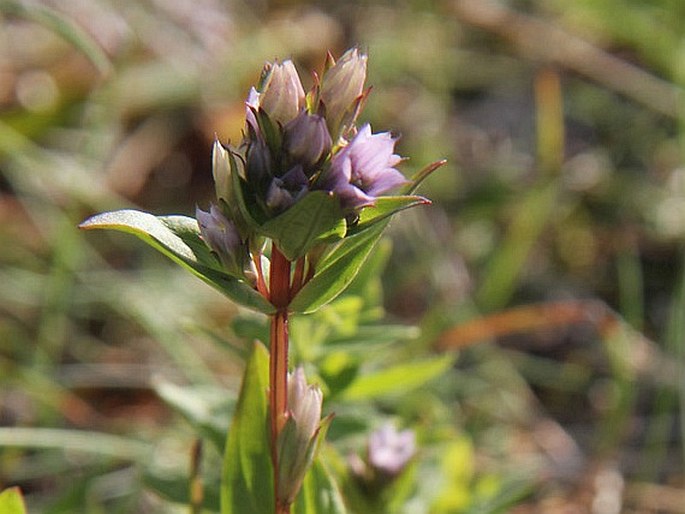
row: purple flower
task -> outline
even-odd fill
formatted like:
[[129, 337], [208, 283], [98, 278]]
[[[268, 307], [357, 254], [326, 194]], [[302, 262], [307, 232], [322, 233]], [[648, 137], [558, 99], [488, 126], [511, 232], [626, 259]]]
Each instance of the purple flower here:
[[393, 153], [396, 140], [389, 132], [372, 134], [370, 125], [366, 124], [359, 131], [349, 144], [333, 156], [330, 167], [319, 182], [316, 188], [333, 191], [339, 198], [342, 208], [346, 210], [352, 210], [367, 206], [373, 205], [377, 196], [399, 186], [407, 183], [406, 179], [399, 171], [394, 168], [403, 158]]
[[396, 476], [405, 468], [407, 464], [414, 455], [416, 450], [415, 439], [415, 433], [411, 430], [406, 430], [398, 432], [392, 424], [388, 423], [377, 430], [370, 435], [368, 445], [368, 462], [371, 467], [387, 476]]
[[196, 216], [202, 237], [207, 245], [218, 257], [227, 272], [235, 276], [244, 277], [244, 265], [247, 261], [247, 250], [241, 239], [235, 224], [224, 215], [220, 208], [211, 203], [209, 213], [196, 208]]
[[246, 152], [245, 161], [245, 165], [246, 177], [253, 188], [259, 191], [263, 191], [268, 185], [273, 174], [273, 161], [270, 150], [266, 143], [260, 135], [257, 135], [249, 141]]
[[307, 175], [311, 175], [330, 153], [332, 142], [324, 118], [315, 114], [309, 114], [303, 110], [292, 120], [284, 126], [283, 146], [289, 165], [300, 164]]
[[260, 95], [254, 87], [251, 87], [245, 102], [246, 108], [246, 113], [247, 131], [250, 137], [252, 138], [260, 135], [260, 131], [255, 113], [259, 110], [260, 104]]
[[298, 165], [281, 177], [275, 177], [272, 179], [266, 194], [266, 205], [274, 212], [279, 213], [291, 206], [305, 194], [308, 190], [308, 179], [301, 166]]

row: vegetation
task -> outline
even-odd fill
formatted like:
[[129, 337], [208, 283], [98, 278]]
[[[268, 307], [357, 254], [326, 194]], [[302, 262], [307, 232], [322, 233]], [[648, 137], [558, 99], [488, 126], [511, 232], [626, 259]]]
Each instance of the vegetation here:
[[[677, 0], [374, 2], [107, 1], [34, 3], [0, 0], [0, 284], [0, 485], [21, 487], [30, 513], [161, 512], [218, 511], [222, 450], [253, 340], [268, 341], [268, 319], [241, 308], [139, 242], [115, 232], [80, 232], [76, 225], [95, 212], [134, 208], [160, 214], [192, 215], [213, 198], [211, 151], [215, 137], [238, 144], [244, 128], [245, 98], [265, 60], [292, 57], [308, 89], [313, 82], [304, 72], [323, 69], [326, 49], [337, 55], [355, 44], [369, 54], [368, 84], [374, 86], [361, 121], [401, 133], [396, 152], [412, 159], [399, 166], [407, 178], [438, 157], [449, 162], [419, 190], [434, 204], [400, 213], [347, 293], [313, 314], [291, 319], [291, 356], [324, 391], [323, 415], [335, 412], [322, 453], [352, 512], [561, 512], [571, 508], [596, 512], [683, 512], [683, 389], [685, 185], [681, 128], [685, 7]], [[368, 435], [387, 424], [415, 432], [417, 454], [400, 476], [390, 481], [368, 472]], [[17, 493], [11, 489], [0, 496], [2, 508], [21, 510]]]

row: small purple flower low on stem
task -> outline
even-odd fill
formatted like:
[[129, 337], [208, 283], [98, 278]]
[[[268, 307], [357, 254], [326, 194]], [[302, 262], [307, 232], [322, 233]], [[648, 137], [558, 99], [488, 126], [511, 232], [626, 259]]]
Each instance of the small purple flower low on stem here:
[[379, 473], [389, 477], [397, 476], [407, 465], [414, 455], [416, 450], [415, 433], [411, 430], [404, 430], [398, 432], [394, 425], [388, 423], [372, 433], [369, 438], [368, 445], [368, 462], [369, 466]]
[[365, 493], [371, 496], [380, 496], [383, 490], [407, 469], [416, 452], [415, 433], [409, 429], [398, 432], [393, 424], [387, 423], [371, 433], [367, 441], [366, 455], [363, 459], [357, 454], [351, 454], [348, 458], [348, 464], [354, 478]]

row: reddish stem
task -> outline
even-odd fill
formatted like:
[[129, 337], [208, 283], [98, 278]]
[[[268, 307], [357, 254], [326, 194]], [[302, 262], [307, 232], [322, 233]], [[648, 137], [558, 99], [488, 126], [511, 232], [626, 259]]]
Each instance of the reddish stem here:
[[271, 443], [272, 459], [274, 470], [274, 488], [276, 500], [276, 514], [290, 514], [290, 506], [281, 504], [278, 500], [278, 490], [279, 486], [277, 445], [278, 437], [287, 419], [287, 380], [288, 358], [288, 306], [290, 299], [290, 279], [291, 263], [274, 244], [271, 255], [270, 280], [270, 301], [279, 310], [271, 316], [270, 343], [270, 380], [269, 397], [271, 428]]

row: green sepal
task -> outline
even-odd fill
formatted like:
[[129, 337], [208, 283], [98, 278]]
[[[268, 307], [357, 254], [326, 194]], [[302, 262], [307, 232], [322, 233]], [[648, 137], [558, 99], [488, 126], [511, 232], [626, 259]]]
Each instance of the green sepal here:
[[[294, 418], [289, 417], [279, 437], [279, 477], [287, 477], [286, 480], [295, 481], [291, 486], [291, 502], [297, 495], [302, 483], [297, 484], [297, 480], [304, 480], [305, 475], [311, 467], [322, 444], [333, 417], [329, 414], [320, 424], [318, 429], [304, 447], [294, 444], [298, 438], [297, 434], [298, 428]], [[281, 486], [286, 485], [284, 480]]]
[[283, 213], [262, 225], [259, 230], [260, 234], [273, 239], [280, 250], [289, 261], [294, 261], [306, 254], [309, 250], [317, 244], [339, 240], [344, 237], [346, 228], [343, 215], [339, 205], [339, 201], [330, 193], [322, 191], [314, 191], [307, 194]]
[[344, 514], [347, 512], [342, 497], [333, 477], [321, 458], [316, 458], [311, 468], [305, 477], [301, 491], [293, 505], [293, 514]]
[[318, 262], [316, 272], [312, 278], [293, 299], [289, 307], [291, 311], [298, 313], [311, 313], [330, 302], [346, 289], [354, 279], [387, 225], [388, 219], [376, 223], [367, 230], [353, 236], [345, 238]]
[[272, 155], [277, 156], [281, 150], [282, 142], [282, 137], [279, 125], [272, 120], [263, 108], [259, 108], [255, 113], [255, 115], [259, 128], [266, 143], [272, 153]]
[[135, 210], [121, 210], [95, 215], [78, 226], [83, 229], [110, 229], [132, 234], [158, 250], [239, 304], [265, 314], [272, 314], [276, 309], [246, 282], [226, 273], [221, 269], [218, 261], [200, 237], [200, 231], [195, 219], [184, 216], [155, 216], [149, 213]]
[[430, 200], [421, 196], [383, 196], [376, 199], [374, 205], [362, 209], [356, 222], [348, 228], [347, 235], [349, 236], [357, 234], [377, 223], [403, 210], [416, 206], [430, 204]]
[[7, 489], [6, 489], [0, 493], [0, 513], [5, 514], [26, 514], [26, 509], [23, 497], [19, 487], [12, 487]]
[[235, 413], [228, 435], [222, 471], [221, 490], [221, 514], [262, 514], [274, 512], [273, 466], [271, 462], [268, 421], [268, 400], [266, 392], [269, 386], [269, 357], [266, 348], [260, 343], [255, 343], [251, 357], [247, 364]]
[[241, 176], [233, 149], [222, 145], [217, 139], [213, 145], [212, 158], [212, 167], [215, 184], [216, 194], [222, 209], [229, 219], [233, 221], [242, 239], [245, 240], [250, 236], [251, 228], [249, 221], [245, 214], [246, 210], [240, 207], [244, 204], [241, 183]]
[[231, 170], [232, 192], [235, 205], [227, 206], [231, 215], [241, 219], [246, 224], [248, 235], [256, 232], [263, 220], [257, 218], [260, 218], [257, 207], [254, 203], [248, 206], [246, 199], [250, 198], [254, 198], [254, 194], [245, 194], [248, 187], [246, 182], [241, 176], [235, 154], [229, 151], [229, 159]]

